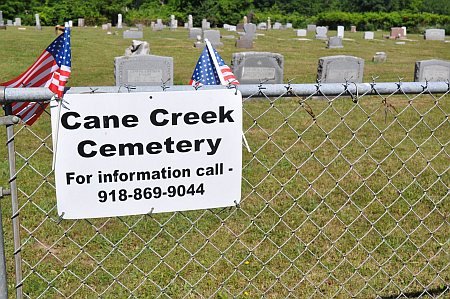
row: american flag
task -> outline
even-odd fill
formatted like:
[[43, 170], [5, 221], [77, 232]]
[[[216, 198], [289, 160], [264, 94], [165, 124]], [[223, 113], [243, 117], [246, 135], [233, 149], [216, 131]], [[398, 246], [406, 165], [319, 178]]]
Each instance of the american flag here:
[[208, 40], [205, 39], [206, 45], [200, 56], [190, 81], [189, 85], [195, 86], [204, 85], [224, 85], [233, 84], [238, 85], [239, 83], [229, 67], [225, 63], [219, 54], [212, 46]]
[[[29, 67], [26, 71], [16, 78], [7, 82], [0, 84], [2, 86], [13, 88], [40, 87], [47, 87], [60, 98], [63, 98], [64, 87], [70, 75], [71, 69], [71, 55], [70, 28], [66, 27], [64, 33], [58, 37], [46, 48], [33, 65]], [[12, 105], [12, 113], [20, 118], [28, 125], [32, 125], [45, 110], [49, 103], [23, 102], [14, 102]]]

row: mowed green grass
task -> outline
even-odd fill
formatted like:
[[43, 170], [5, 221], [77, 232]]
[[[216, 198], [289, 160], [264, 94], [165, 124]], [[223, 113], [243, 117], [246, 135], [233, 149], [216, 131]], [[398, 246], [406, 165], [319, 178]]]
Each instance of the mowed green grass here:
[[[448, 95], [362, 97], [356, 104], [349, 98], [253, 98], [244, 100], [244, 130], [252, 151], [243, 150], [242, 202], [238, 208], [76, 221], [64, 220], [60, 222], [56, 213], [49, 116], [45, 115], [32, 128], [16, 126], [16, 140], [22, 251], [24, 282], [23, 290], [31, 298], [48, 298], [70, 296], [77, 298], [122, 298], [132, 295], [139, 298], [197, 298], [202, 296], [215, 298], [352, 297], [369, 298], [425, 291], [441, 293], [448, 287], [450, 279], [449, 175], [450, 132]], [[361, 32], [353, 34], [346, 32], [345, 49], [327, 50], [323, 41], [297, 41], [293, 31], [270, 31], [256, 40], [254, 51], [280, 52], [285, 58], [285, 78], [297, 83], [311, 83], [315, 81], [318, 57], [330, 55], [354, 55], [365, 59], [365, 81], [372, 81], [371, 76], [379, 76], [378, 81], [413, 81], [414, 61], [435, 58], [450, 60], [450, 43], [423, 41], [418, 35], [411, 35], [405, 45], [396, 45], [394, 41], [380, 39], [382, 32], [376, 32], [376, 41], [363, 41]], [[118, 35], [107, 35], [100, 29], [74, 27], [72, 37], [73, 63], [70, 86], [98, 86], [114, 84], [113, 60], [131, 43]], [[25, 32], [12, 29], [0, 32], [0, 82], [10, 79], [27, 68], [54, 37], [51, 27], [39, 32], [29, 26]], [[174, 57], [174, 84], [187, 84], [201, 50], [193, 48], [185, 30], [153, 32], [147, 29], [144, 36], [150, 44], [152, 54]], [[2, 202], [10, 292], [14, 292], [14, 272], [9, 199]], [[232, 40], [223, 39], [224, 47], [219, 51], [226, 62], [230, 62], [232, 52], [238, 52]], [[2, 146], [1, 176], [4, 187], [8, 180], [7, 148]], [[374, 64], [370, 60], [376, 51], [386, 51], [389, 61], [384, 64]]]

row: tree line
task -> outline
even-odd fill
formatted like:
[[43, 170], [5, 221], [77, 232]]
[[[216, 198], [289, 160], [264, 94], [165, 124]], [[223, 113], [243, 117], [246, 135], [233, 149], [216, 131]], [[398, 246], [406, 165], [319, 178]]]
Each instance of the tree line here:
[[[244, 14], [253, 17], [253, 22], [265, 21], [269, 16], [273, 21], [292, 22], [296, 27], [303, 26], [308, 23], [320, 21], [327, 23], [327, 17], [338, 18], [354, 18], [359, 19], [362, 25], [371, 23], [367, 18], [380, 15], [383, 20], [395, 20], [397, 16], [416, 17], [425, 13], [417, 27], [424, 26], [449, 26], [450, 0], [304, 0], [43, 0], [3, 0], [0, 6], [4, 19], [22, 18], [22, 25], [34, 25], [34, 14], [39, 13], [43, 25], [50, 26], [63, 23], [70, 19], [85, 18], [85, 25], [98, 25], [110, 22], [114, 24], [117, 20], [117, 14], [122, 13], [125, 22], [131, 24], [139, 22], [146, 23], [161, 18], [166, 21], [173, 15], [182, 22], [186, 22], [189, 14], [194, 15], [194, 26], [199, 26], [203, 18], [208, 19], [213, 26], [220, 26], [225, 23], [236, 24], [241, 21]], [[396, 25], [387, 22], [386, 26]], [[440, 17], [428, 17], [435, 15]], [[428, 22], [439, 22], [434, 24]]]

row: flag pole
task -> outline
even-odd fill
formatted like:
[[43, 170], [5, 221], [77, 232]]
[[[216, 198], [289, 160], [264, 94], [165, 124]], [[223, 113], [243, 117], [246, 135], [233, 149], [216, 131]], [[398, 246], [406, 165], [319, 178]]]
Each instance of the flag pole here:
[[221, 83], [221, 85], [227, 85], [227, 83], [224, 78], [222, 73], [221, 73], [219, 64], [217, 60], [217, 58], [214, 52], [214, 49], [208, 39], [205, 39], [206, 47], [207, 47], [214, 64], [215, 68]]

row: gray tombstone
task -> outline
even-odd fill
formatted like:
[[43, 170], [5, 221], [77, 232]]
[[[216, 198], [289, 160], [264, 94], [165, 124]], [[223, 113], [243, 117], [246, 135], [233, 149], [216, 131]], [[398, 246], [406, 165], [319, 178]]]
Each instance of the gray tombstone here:
[[262, 22], [258, 24], [257, 27], [258, 30], [267, 30], [267, 24], [266, 22]]
[[135, 56], [128, 56], [116, 57], [114, 62], [115, 64], [115, 78], [116, 86], [130, 85], [133, 86], [156, 86], [161, 85], [164, 81], [168, 85], [173, 85], [173, 58], [153, 55], [139, 55]]
[[344, 26], [337, 26], [337, 37], [344, 38]]
[[3, 21], [3, 13], [4, 12], [0, 11], [0, 22]]
[[262, 82], [265, 82], [269, 84], [279, 84], [283, 83], [284, 63], [284, 58], [281, 54], [266, 52], [243, 52], [239, 53], [233, 53], [232, 58], [231, 67], [233, 72], [241, 84], [254, 84]]
[[314, 24], [308, 24], [307, 27], [307, 31], [310, 32], [316, 32], [316, 27], [318, 27]]
[[342, 39], [341, 37], [337, 36], [333, 37], [330, 37], [327, 44], [327, 48], [343, 48]]
[[374, 38], [374, 32], [369, 31], [365, 31], [367, 32], [364, 32], [364, 39], [367, 40], [373, 40]]
[[356, 26], [352, 25], [350, 30], [352, 34], [353, 33], [356, 33], [357, 31], [357, 30]]
[[297, 37], [306, 37], [307, 35], [307, 30], [305, 29], [298, 29], [297, 32]]
[[445, 39], [445, 29], [427, 29], [425, 32], [425, 36], [423, 37], [427, 40], [435, 40], [444, 41]]
[[385, 52], [376, 52], [376, 54], [372, 57], [372, 61], [375, 63], [382, 63], [386, 62], [387, 58], [387, 56]]
[[35, 14], [36, 28], [38, 30], [42, 30], [42, 27], [41, 26], [39, 14]]
[[145, 41], [133, 40], [131, 46], [128, 47], [125, 51], [125, 56], [148, 55], [150, 54], [150, 47], [149, 43]]
[[202, 22], [202, 30], [209, 30], [210, 28], [210, 22], [207, 21], [207, 19], [203, 19]]
[[189, 31], [189, 39], [197, 39], [197, 36], [202, 36], [202, 29], [198, 28], [190, 28]]
[[268, 17], [267, 22], [267, 30], [271, 30], [272, 28], [271, 19], [272, 18]]
[[14, 21], [15, 26], [22, 26], [21, 22], [21, 18], [15, 18], [15, 23]]
[[188, 28], [193, 28], [193, 19], [192, 15], [189, 15], [188, 18]]
[[345, 83], [346, 80], [357, 83], [362, 83], [363, 78], [364, 64], [364, 60], [358, 57], [341, 55], [324, 57], [319, 58], [317, 79], [322, 83]]
[[78, 18], [78, 27], [84, 27], [85, 25], [85, 19], [83, 18]]
[[218, 30], [206, 30], [204, 31], [203, 32], [203, 38], [209, 40], [213, 47], [219, 47], [223, 46], [223, 44], [220, 40], [220, 31]]
[[13, 26], [13, 24], [12, 20], [7, 20], [7, 26]]
[[280, 30], [282, 26], [282, 24], [278, 22], [275, 22], [272, 28], [272, 29], [276, 30]]
[[244, 25], [244, 29], [245, 33], [244, 35], [240, 37], [240, 39], [236, 41], [236, 47], [239, 48], [253, 48], [253, 41], [255, 37], [257, 28], [255, 24], [249, 23], [245, 24]]
[[118, 29], [122, 29], [123, 28], [122, 19], [122, 14], [118, 14], [118, 18], [117, 27]]
[[432, 59], [432, 60], [417, 61], [415, 65], [415, 69], [414, 80], [415, 82], [434, 81], [434, 82], [441, 81], [450, 81], [450, 61]]
[[293, 27], [292, 23], [286, 23], [285, 28], [288, 29], [292, 29]]
[[125, 30], [123, 33], [123, 38], [125, 39], [129, 38], [136, 39], [143, 39], [143, 31], [137, 30]]
[[162, 20], [163, 19], [157, 19], [157, 22], [156, 23], [152, 28], [153, 31], [162, 31], [164, 27]]
[[316, 26], [316, 34], [315, 38], [318, 39], [328, 40], [328, 38], [327, 34], [328, 30], [327, 27], [322, 26], [318, 26], [317, 28]]

